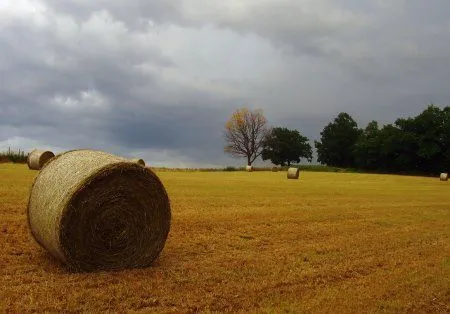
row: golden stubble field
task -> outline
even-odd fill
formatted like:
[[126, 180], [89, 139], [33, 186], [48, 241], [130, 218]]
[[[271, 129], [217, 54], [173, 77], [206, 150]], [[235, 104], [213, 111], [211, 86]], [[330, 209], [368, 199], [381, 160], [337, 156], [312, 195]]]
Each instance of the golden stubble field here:
[[267, 313], [290, 312], [450, 312], [450, 183], [434, 178], [378, 175], [302, 172], [299, 180], [286, 180], [286, 172], [157, 172], [169, 193], [173, 217], [171, 231], [164, 250], [154, 266], [146, 269], [84, 274], [69, 273], [33, 240], [28, 229], [25, 212], [29, 190], [37, 172], [28, 170], [25, 165], [0, 164], [0, 312], [177, 312], [259, 312]]

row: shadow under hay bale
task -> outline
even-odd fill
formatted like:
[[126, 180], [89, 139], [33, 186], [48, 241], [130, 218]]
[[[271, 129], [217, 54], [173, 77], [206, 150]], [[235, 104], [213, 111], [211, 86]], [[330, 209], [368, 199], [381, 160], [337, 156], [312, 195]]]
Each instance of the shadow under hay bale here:
[[70, 269], [76, 271], [116, 270], [150, 266], [163, 249], [170, 229], [171, 213], [169, 199], [165, 189], [158, 177], [148, 168], [143, 167], [126, 159], [102, 152], [87, 150], [76, 150], [57, 155], [41, 170], [32, 187], [28, 204], [28, 221], [32, 234], [36, 241]]
[[448, 181], [448, 173], [441, 173], [440, 176], [440, 181]]
[[289, 168], [287, 174], [287, 178], [290, 179], [298, 179], [299, 177], [300, 169], [298, 168]]
[[133, 162], [145, 167], [146, 165], [144, 160], [143, 159], [139, 159], [135, 158], [137, 159], [131, 159], [131, 162]]
[[53, 152], [35, 149], [28, 155], [27, 162], [29, 169], [34, 170], [40, 170], [49, 160], [55, 156]]

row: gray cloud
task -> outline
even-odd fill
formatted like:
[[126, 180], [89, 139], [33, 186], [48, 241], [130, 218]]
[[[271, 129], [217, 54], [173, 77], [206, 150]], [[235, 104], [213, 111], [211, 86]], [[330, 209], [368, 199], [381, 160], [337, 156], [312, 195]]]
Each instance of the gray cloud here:
[[103, 11], [107, 11], [116, 19], [122, 21], [132, 28], [142, 29], [153, 23], [164, 24], [178, 23], [184, 20], [183, 16], [179, 9], [179, 1], [175, 0], [161, 0], [151, 1], [133, 0], [125, 1], [119, 0], [97, 1], [69, 1], [63, 2], [56, 0], [48, 0], [46, 1], [56, 12], [73, 16], [80, 20], [85, 20], [89, 18], [93, 12]]
[[317, 138], [322, 128], [341, 111], [350, 112], [362, 126], [373, 118], [387, 124], [401, 116], [415, 115], [431, 102], [443, 104], [450, 98], [447, 83], [450, 78], [450, 24], [446, 15], [450, 8], [446, 0], [422, 1], [379, 1], [364, 2], [352, 0], [203, 1], [170, 0], [90, 1], [22, 0], [0, 5], [0, 70], [2, 77], [0, 88], [0, 149], [12, 145], [27, 149], [39, 146], [62, 150], [83, 147], [103, 149], [124, 155], [139, 154], [160, 165], [220, 165], [238, 163], [223, 154], [222, 126], [233, 110], [243, 106], [261, 107], [272, 124], [297, 128], [312, 140]]

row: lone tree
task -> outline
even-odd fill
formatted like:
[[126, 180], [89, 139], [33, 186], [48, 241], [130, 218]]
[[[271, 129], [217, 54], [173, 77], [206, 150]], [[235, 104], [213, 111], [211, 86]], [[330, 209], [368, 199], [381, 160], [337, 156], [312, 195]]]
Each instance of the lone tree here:
[[224, 149], [225, 152], [236, 158], [243, 157], [247, 157], [247, 165], [251, 165], [261, 154], [265, 139], [268, 133], [267, 120], [263, 115], [262, 110], [257, 110], [251, 111], [246, 108], [242, 108], [235, 111], [226, 123], [224, 135], [227, 143]]
[[285, 128], [277, 127], [272, 129], [271, 133], [267, 136], [262, 153], [262, 159], [266, 160], [270, 159], [273, 164], [277, 165], [286, 166], [284, 165], [290, 166], [292, 161], [293, 162], [299, 163], [301, 158], [306, 158], [310, 163], [312, 159], [312, 150], [311, 146], [308, 142], [308, 138], [303, 136], [296, 130], [292, 130]]
[[349, 114], [343, 112], [338, 114], [334, 121], [325, 126], [321, 133], [321, 140], [315, 142], [318, 155], [318, 161], [330, 166], [345, 167], [351, 167], [355, 165], [354, 147], [362, 130], [358, 129], [357, 124]]

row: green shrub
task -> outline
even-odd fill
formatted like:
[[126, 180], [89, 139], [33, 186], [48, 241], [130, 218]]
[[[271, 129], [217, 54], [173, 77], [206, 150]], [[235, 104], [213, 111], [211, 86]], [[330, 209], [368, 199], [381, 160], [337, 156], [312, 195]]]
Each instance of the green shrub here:
[[24, 151], [19, 149], [18, 150], [14, 150], [9, 147], [8, 150], [4, 151], [5, 152], [0, 152], [0, 161], [5, 162], [22, 163], [26, 163], [28, 154]]

